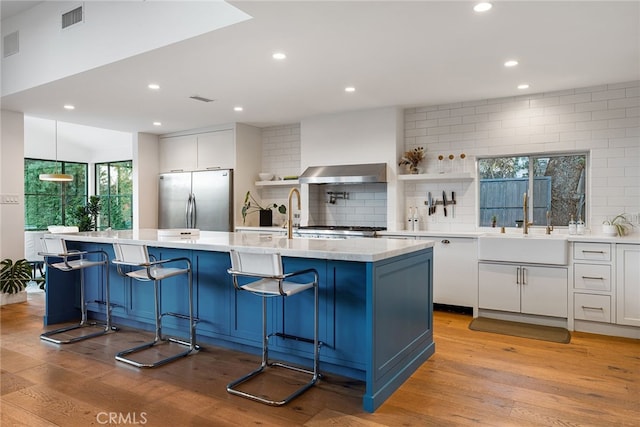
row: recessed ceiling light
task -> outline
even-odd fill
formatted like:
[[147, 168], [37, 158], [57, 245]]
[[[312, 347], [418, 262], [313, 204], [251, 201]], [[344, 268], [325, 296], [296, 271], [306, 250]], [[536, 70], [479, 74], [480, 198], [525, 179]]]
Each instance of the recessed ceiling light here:
[[527, 89], [529, 88], [529, 84], [523, 83], [525, 84], [519, 84], [517, 87], [517, 88], [522, 90], [523, 89]]
[[491, 9], [492, 8], [492, 4], [488, 2], [480, 2], [474, 6], [474, 11], [479, 12], [485, 12]]
[[234, 111], [239, 112], [243, 111], [243, 107], [241, 106], [236, 106], [235, 108], [234, 106]]
[[509, 60], [504, 63], [505, 68], [506, 67], [513, 67], [519, 64], [517, 60]]
[[278, 60], [284, 60], [286, 58], [286, 54], [281, 52], [275, 52], [277, 53], [273, 53], [272, 58]]
[[153, 90], [157, 90], [161, 88], [160, 87], [158, 84], [152, 83], [148, 85], [148, 88]]
[[66, 104], [65, 106], [64, 104], [64, 109], [70, 110], [74, 110], [75, 108], [76, 107], [70, 104]]
[[152, 123], [154, 124], [152, 125], [156, 126], [160, 126], [163, 124], [160, 122], [156, 121]]
[[350, 86], [345, 88], [345, 92], [349, 92], [350, 93], [355, 92], [355, 87]]

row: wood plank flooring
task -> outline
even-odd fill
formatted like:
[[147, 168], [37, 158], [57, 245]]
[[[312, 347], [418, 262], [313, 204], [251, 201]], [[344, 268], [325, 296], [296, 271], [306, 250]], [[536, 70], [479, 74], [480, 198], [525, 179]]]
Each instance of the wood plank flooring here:
[[[640, 426], [640, 341], [574, 332], [570, 344], [560, 344], [472, 331], [468, 330], [469, 316], [436, 311], [434, 319], [436, 352], [376, 413], [370, 414], [361, 410], [363, 383], [329, 374], [314, 388], [285, 407], [274, 408], [227, 394], [225, 384], [257, 366], [258, 357], [209, 346], [197, 354], [153, 370], [139, 370], [114, 361], [114, 353], [151, 338], [148, 334], [129, 329], [79, 343], [61, 346], [40, 342], [45, 301], [42, 294], [29, 294], [29, 302], [1, 307], [0, 313], [1, 426], [84, 426], [95, 425], [200, 426], [456, 426], [477, 425], [500, 426]], [[273, 388], [274, 383], [255, 385]], [[285, 389], [276, 385], [276, 393]]]

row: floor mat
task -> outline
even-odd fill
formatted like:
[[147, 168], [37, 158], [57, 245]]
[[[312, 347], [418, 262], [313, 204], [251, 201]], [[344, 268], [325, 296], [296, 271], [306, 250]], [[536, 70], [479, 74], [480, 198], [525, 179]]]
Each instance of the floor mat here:
[[538, 325], [487, 318], [479, 317], [473, 319], [469, 325], [469, 329], [476, 331], [480, 331], [527, 338], [562, 343], [569, 343], [571, 338], [570, 332], [564, 328]]

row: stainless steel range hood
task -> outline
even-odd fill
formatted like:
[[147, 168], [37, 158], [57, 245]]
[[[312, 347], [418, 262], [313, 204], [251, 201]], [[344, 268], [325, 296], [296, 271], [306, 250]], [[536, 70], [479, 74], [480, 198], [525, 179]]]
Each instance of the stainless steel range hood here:
[[378, 163], [376, 164], [340, 165], [328, 166], [314, 166], [307, 168], [299, 178], [299, 182], [305, 184], [319, 184], [342, 183], [356, 184], [357, 183], [386, 183], [386, 163]]

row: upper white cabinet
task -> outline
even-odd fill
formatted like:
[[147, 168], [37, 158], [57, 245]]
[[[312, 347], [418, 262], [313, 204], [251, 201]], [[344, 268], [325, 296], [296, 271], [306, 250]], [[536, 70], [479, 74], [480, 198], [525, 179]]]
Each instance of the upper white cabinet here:
[[234, 131], [230, 129], [202, 134], [197, 136], [197, 169], [213, 169], [217, 168], [226, 169], [231, 169], [235, 168], [236, 149], [234, 139]]
[[616, 248], [617, 279], [616, 281], [617, 287], [616, 291], [617, 305], [617, 323], [623, 325], [640, 326], [640, 245], [623, 244], [619, 244]]
[[194, 134], [187, 136], [183, 136], [167, 138], [161, 138], [159, 142], [160, 172], [180, 171], [190, 171], [196, 169], [197, 161], [197, 138]]
[[234, 133], [232, 129], [228, 129], [198, 134], [160, 138], [160, 171], [165, 172], [182, 170], [187, 171], [221, 168], [227, 169], [235, 167], [235, 148]]

